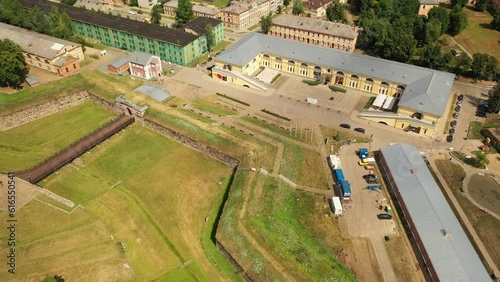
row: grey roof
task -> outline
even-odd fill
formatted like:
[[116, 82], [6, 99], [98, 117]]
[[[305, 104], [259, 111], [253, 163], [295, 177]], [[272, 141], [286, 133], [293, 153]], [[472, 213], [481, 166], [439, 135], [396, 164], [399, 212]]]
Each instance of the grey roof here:
[[303, 61], [311, 64], [333, 68], [350, 72], [406, 85], [404, 93], [398, 105], [440, 116], [444, 114], [455, 75], [453, 74], [383, 59], [349, 52], [332, 48], [323, 47], [253, 32], [248, 34], [216, 57], [218, 61], [243, 67], [260, 53], [265, 53]]
[[140, 106], [129, 101], [125, 99], [121, 96], [117, 96], [119, 97], [115, 98], [115, 102], [121, 103], [126, 105], [140, 112], [143, 112], [149, 107], [145, 106]]
[[132, 53], [129, 58], [129, 62], [130, 62], [144, 66], [148, 65], [147, 64], [151, 59], [154, 55], [153, 55], [146, 53], [136, 51]]
[[[445, 198], [426, 165], [417, 148], [404, 144], [394, 144], [380, 149], [385, 159], [398, 190], [405, 205], [433, 266], [438, 276], [441, 281], [491, 281], [485, 268]], [[452, 235], [444, 236], [444, 229]]]
[[290, 28], [308, 31], [312, 31], [316, 33], [320, 33], [343, 38], [356, 39], [358, 35], [357, 28], [345, 24], [339, 23], [335, 23], [318, 19], [307, 17], [298, 16], [289, 14], [282, 14], [272, 20], [272, 25], [277, 25]]
[[40, 82], [35, 76], [29, 76], [26, 78], [26, 82], [30, 85], [33, 85], [37, 83], [41, 83]]
[[124, 64], [128, 64], [129, 62], [129, 58], [125, 57], [121, 57], [111, 63], [110, 65], [115, 68], [118, 68], [124, 65]]
[[264, 3], [269, 2], [269, 0], [254, 0], [249, 2], [245, 1], [231, 1], [231, 5], [221, 10], [223, 12], [234, 14], [241, 14], [252, 9], [258, 5], [260, 5]]
[[0, 39], [10, 39], [21, 47], [24, 52], [32, 54], [51, 60], [57, 57], [61, 51], [66, 47], [70, 50], [79, 46], [79, 44], [31, 31], [14, 26], [2, 23], [0, 23]]
[[171, 98], [171, 92], [160, 87], [154, 85], [148, 84], [144, 84], [133, 90], [147, 95], [159, 102], [163, 102]]

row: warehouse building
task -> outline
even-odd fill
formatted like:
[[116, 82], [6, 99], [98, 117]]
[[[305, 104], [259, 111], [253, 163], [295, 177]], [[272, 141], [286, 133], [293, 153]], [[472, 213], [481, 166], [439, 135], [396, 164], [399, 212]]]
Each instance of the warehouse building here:
[[[29, 9], [38, 6], [46, 13], [50, 13], [51, 7], [54, 6], [58, 8], [60, 12], [66, 12], [71, 19], [72, 30], [76, 34], [89, 39], [100, 42], [106, 45], [126, 50], [143, 52], [158, 56], [164, 61], [166, 61], [181, 65], [188, 65], [208, 51], [208, 45], [206, 33], [204, 28], [200, 29], [200, 26], [205, 27], [211, 24], [215, 36], [214, 45], [221, 43], [224, 37], [223, 24], [220, 20], [209, 18], [198, 18], [187, 24], [184, 28], [176, 29], [171, 29], [160, 26], [132, 20], [112, 15], [92, 12], [84, 9], [58, 3], [41, 0], [19, 0], [22, 6]], [[197, 32], [190, 32], [193, 30], [197, 30]]]
[[417, 148], [406, 144], [394, 144], [380, 149], [379, 159], [381, 171], [386, 177], [386, 184], [392, 196], [397, 202], [400, 208], [399, 212], [406, 223], [407, 234], [411, 235], [414, 250], [428, 280], [433, 281], [491, 281], [486, 269], [461, 226]]
[[366, 92], [376, 95], [384, 95], [392, 98], [387, 102], [383, 101], [381, 107], [375, 108], [360, 112], [359, 117], [405, 130], [428, 136], [433, 136], [439, 124], [442, 126], [451, 107], [450, 93], [454, 82], [454, 74], [444, 72], [383, 59], [305, 43], [257, 33], [250, 33], [216, 57], [216, 64], [212, 71], [212, 77], [251, 88], [266, 91], [270, 86], [254, 77], [262, 68], [267, 68], [320, 81], [343, 88]]
[[59, 75], [65, 75], [75, 70], [80, 68], [80, 63], [84, 58], [82, 47], [76, 43], [60, 39], [14, 26], [0, 23], [0, 39], [9, 39], [19, 45], [23, 51], [23, 55], [27, 64]]

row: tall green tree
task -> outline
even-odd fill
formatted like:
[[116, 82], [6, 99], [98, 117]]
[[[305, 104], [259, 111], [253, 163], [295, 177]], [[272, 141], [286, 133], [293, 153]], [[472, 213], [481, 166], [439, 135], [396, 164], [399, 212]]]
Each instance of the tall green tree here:
[[495, 30], [500, 31], [500, 11], [496, 11], [498, 12], [495, 12], [493, 19], [491, 23], [492, 26]]
[[386, 18], [390, 19], [395, 13], [393, 0], [380, 0], [377, 6], [376, 7], [375, 11], [378, 18]]
[[178, 6], [176, 10], [175, 22], [178, 27], [182, 26], [189, 22], [195, 18], [195, 15], [193, 10], [193, 6], [190, 0], [179, 0], [178, 2]]
[[77, 1], [78, 0], [60, 0], [61, 3], [73, 6]]
[[128, 5], [134, 7], [138, 7], [138, 0], [129, 0], [128, 3]]
[[441, 7], [434, 7], [429, 11], [428, 16], [429, 21], [433, 19], [437, 19], [441, 24], [441, 30], [440, 34], [443, 34], [447, 32], [450, 24], [450, 19], [448, 11], [445, 8]]
[[345, 6], [342, 4], [337, 0], [335, 0], [328, 5], [326, 9], [326, 15], [328, 20], [333, 22], [333, 21], [345, 23], [349, 23], [346, 15]]
[[438, 45], [429, 45], [425, 47], [423, 52], [419, 59], [418, 64], [421, 66], [438, 70], [441, 70], [444, 66], [444, 64], [443, 55], [441, 51], [441, 47]]
[[289, 3], [290, 5], [291, 0], [283, 0], [283, 5], [286, 7], [288, 7]]
[[151, 23], [156, 25], [160, 25], [161, 21], [161, 15], [163, 12], [163, 6], [162, 6], [158, 4], [152, 8], [151, 15]]
[[474, 78], [484, 80], [492, 80], [495, 78], [497, 70], [498, 62], [496, 58], [485, 53], [476, 53], [473, 55], [473, 59], [471, 67], [471, 76]]
[[28, 72], [28, 68], [23, 55], [21, 47], [9, 39], [5, 39], [0, 41], [0, 85], [18, 88], [24, 81]]
[[304, 6], [302, 0], [294, 0], [293, 4], [292, 13], [294, 15], [299, 15], [304, 13]]
[[33, 31], [45, 34], [50, 34], [51, 28], [51, 24], [47, 15], [43, 12], [39, 6], [35, 6], [33, 9], [29, 10], [29, 15], [25, 22], [26, 24], [26, 28], [33, 30]]
[[424, 41], [426, 44], [430, 44], [435, 42], [439, 37], [441, 34], [441, 23], [438, 19], [433, 18], [426, 23], [425, 32], [425, 36]]
[[497, 83], [489, 92], [488, 107], [490, 112], [492, 112], [496, 113], [500, 112], [500, 84]]
[[466, 6], [469, 1], [470, 0], [451, 0], [451, 3], [453, 7], [458, 6], [462, 8]]
[[73, 35], [73, 33], [71, 27], [71, 20], [66, 12], [61, 13], [59, 12], [57, 7], [53, 6], [51, 8], [50, 17], [52, 25], [52, 28], [50, 34], [51, 35], [55, 37], [67, 40], [71, 40]]
[[212, 51], [216, 44], [216, 38], [214, 29], [212, 25], [211, 24], [207, 24], [209, 25], [205, 26], [205, 32], [207, 40], [207, 46], [209, 51]]
[[0, 9], [0, 22], [6, 23], [15, 26], [24, 27], [24, 23], [25, 17], [26, 12], [21, 5], [17, 0], [1, 0], [0, 4], [1, 8]]
[[391, 23], [391, 27], [387, 31], [387, 33], [382, 35], [374, 45], [374, 50], [377, 55], [383, 58], [407, 63], [415, 51], [417, 43], [413, 35], [413, 26], [411, 20], [412, 19], [400, 18], [398, 20]]
[[260, 23], [261, 31], [265, 34], [267, 34], [269, 30], [272, 25], [272, 19], [271, 15], [266, 15], [268, 16], [262, 16], [259, 22]]
[[45, 276], [43, 280], [40, 282], [58, 282], [56, 278], [51, 276], [47, 276], [49, 275]]
[[462, 53], [456, 60], [455, 68], [454, 69], [454, 73], [458, 75], [464, 75], [468, 73], [472, 65], [472, 60], [466, 53]]
[[474, 6], [477, 10], [482, 12], [486, 11], [489, 5], [489, 0], [476, 0], [474, 4]]
[[468, 24], [468, 20], [467, 16], [463, 10], [459, 5], [456, 5], [450, 13], [449, 15], [450, 19], [449, 31], [450, 35], [454, 36], [458, 35], [461, 32], [466, 28]]

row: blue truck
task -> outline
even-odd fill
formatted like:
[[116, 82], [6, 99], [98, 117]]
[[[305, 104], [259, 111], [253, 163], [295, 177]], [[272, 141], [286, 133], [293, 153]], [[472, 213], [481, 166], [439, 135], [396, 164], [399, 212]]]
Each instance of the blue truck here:
[[369, 150], [366, 148], [360, 148], [359, 153], [359, 158], [362, 160], [367, 159], [369, 155]]

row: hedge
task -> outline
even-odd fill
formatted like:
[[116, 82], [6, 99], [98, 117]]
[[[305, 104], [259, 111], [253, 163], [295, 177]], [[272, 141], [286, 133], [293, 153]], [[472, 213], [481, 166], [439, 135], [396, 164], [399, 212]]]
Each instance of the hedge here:
[[216, 93], [217, 95], [228, 99], [244, 105], [246, 106], [250, 106], [250, 104], [239, 100], [225, 95], [226, 94]]
[[274, 116], [287, 121], [290, 121], [290, 118], [283, 116], [280, 115], [276, 113], [269, 111], [265, 109], [260, 110], [263, 112]]
[[307, 84], [311, 86], [315, 86], [320, 84], [320, 82], [318, 81], [304, 79], [302, 82]]
[[346, 93], [347, 91], [346, 89], [333, 85], [329, 85], [328, 87], [333, 91], [337, 91], [339, 92]]

